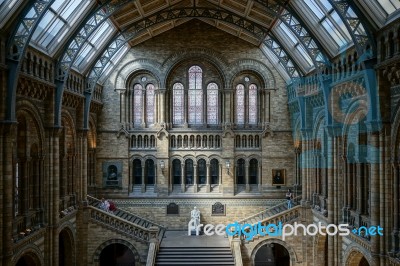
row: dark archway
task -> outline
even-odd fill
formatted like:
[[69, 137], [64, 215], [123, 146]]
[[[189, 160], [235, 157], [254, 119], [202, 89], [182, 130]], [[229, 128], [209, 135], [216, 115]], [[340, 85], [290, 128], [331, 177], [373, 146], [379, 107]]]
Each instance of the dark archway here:
[[361, 262], [360, 260], [359, 266], [370, 266], [370, 265], [364, 256], [363, 258], [362, 256]]
[[64, 266], [73, 265], [75, 264], [74, 257], [73, 246], [73, 242], [71, 238], [71, 236], [67, 230], [62, 230], [59, 236], [59, 266]]
[[273, 243], [275, 244], [268, 244], [264, 245], [258, 249], [254, 259], [254, 265], [257, 266], [290, 266], [290, 256], [288, 250], [283, 246], [279, 244]]
[[102, 251], [101, 250], [99, 265], [102, 266], [135, 266], [135, 256], [131, 250], [126, 246], [122, 244], [118, 243], [117, 243], [106, 246]]
[[32, 253], [28, 253], [21, 257], [16, 264], [16, 266], [39, 266], [41, 265], [39, 260], [36, 256], [36, 255]]

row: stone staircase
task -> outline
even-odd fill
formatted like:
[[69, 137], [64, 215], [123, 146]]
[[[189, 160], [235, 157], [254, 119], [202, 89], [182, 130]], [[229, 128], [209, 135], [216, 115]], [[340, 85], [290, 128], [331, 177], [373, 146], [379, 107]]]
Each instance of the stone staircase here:
[[[92, 218], [96, 219], [109, 227], [119, 227], [114, 229], [119, 229], [124, 226], [127, 228], [132, 227], [132, 230], [136, 230], [135, 232], [139, 231], [143, 231], [142, 233], [151, 228], [156, 228], [158, 229], [156, 237], [159, 241], [163, 238], [166, 228], [158, 224], [129, 212], [128, 212], [117, 207], [114, 212], [106, 212], [100, 209], [101, 200], [95, 198], [88, 195], [87, 197], [89, 206], [93, 207], [92, 213], [94, 214]], [[125, 225], [122, 224], [125, 223]], [[127, 230], [130, 231], [130, 229]]]
[[233, 266], [235, 265], [231, 250], [229, 247], [160, 247], [160, 249], [157, 256], [155, 266], [164, 266], [187, 265], [220, 265]]
[[[285, 201], [279, 204], [272, 207], [268, 208], [265, 210], [245, 218], [237, 222], [240, 224], [247, 224], [245, 223], [251, 224], [255, 224], [259, 222], [263, 222], [269, 218], [277, 215], [283, 213], [288, 210], [286, 199]], [[292, 208], [293, 208], [298, 205], [298, 204], [300, 197], [296, 197], [292, 202]]]

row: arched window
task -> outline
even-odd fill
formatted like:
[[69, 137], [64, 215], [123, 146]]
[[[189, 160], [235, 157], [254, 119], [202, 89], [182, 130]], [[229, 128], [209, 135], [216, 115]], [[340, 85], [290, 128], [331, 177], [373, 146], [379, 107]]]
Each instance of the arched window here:
[[134, 184], [142, 184], [142, 170], [141, 161], [139, 159], [135, 159], [133, 162], [133, 176]]
[[252, 159], [250, 160], [249, 171], [249, 184], [257, 184], [258, 174], [258, 161], [256, 159]]
[[237, 180], [237, 184], [245, 184], [245, 161], [244, 159], [240, 159], [237, 161], [236, 176]]
[[173, 87], [173, 124], [183, 124], [184, 122], [184, 88], [182, 84], [180, 83], [175, 83]]
[[134, 114], [133, 115], [134, 125], [137, 126], [141, 125], [142, 121], [142, 100], [143, 96], [142, 87], [140, 84], [136, 84], [134, 87], [134, 93], [133, 106], [133, 110]]
[[146, 119], [147, 125], [155, 124], [154, 123], [155, 101], [155, 88], [153, 84], [148, 84], [146, 88]]
[[236, 87], [236, 123], [239, 125], [243, 125], [245, 122], [245, 90], [243, 85], [242, 84], [238, 84]]
[[185, 162], [185, 172], [186, 184], [193, 184], [194, 179], [193, 181], [194, 176], [193, 173], [194, 173], [193, 162], [191, 159], [187, 159]]
[[193, 66], [189, 68], [189, 81], [188, 102], [188, 106], [189, 124], [202, 124], [203, 116], [203, 102], [202, 79], [202, 69], [198, 66]]
[[206, 161], [204, 159], [200, 159], [197, 166], [198, 168], [197, 175], [198, 173], [198, 180], [199, 184], [206, 184]]
[[255, 84], [251, 84], [249, 87], [249, 124], [254, 125], [258, 124], [257, 123], [257, 87]]
[[172, 168], [173, 176], [173, 184], [181, 184], [181, 163], [179, 159], [174, 159], [172, 163], [173, 170]]
[[145, 163], [145, 170], [146, 184], [153, 185], [154, 185], [155, 181], [155, 165], [153, 160], [149, 159], [147, 159]]
[[218, 124], [218, 106], [219, 108], [218, 101], [218, 85], [215, 83], [209, 83], [207, 87], [207, 124], [213, 125]]
[[210, 170], [211, 184], [219, 184], [219, 163], [217, 159], [212, 159], [210, 162]]

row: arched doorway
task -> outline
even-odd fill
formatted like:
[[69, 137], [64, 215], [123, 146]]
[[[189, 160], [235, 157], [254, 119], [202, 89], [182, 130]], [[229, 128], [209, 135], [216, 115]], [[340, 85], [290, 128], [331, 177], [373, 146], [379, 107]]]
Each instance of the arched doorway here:
[[39, 260], [36, 255], [32, 253], [29, 253], [24, 255], [17, 261], [16, 266], [39, 266], [41, 265]]
[[75, 263], [73, 248], [73, 241], [70, 234], [66, 229], [62, 230], [59, 236], [59, 266], [63, 266], [74, 265]]
[[256, 253], [254, 259], [254, 266], [290, 266], [290, 256], [288, 250], [283, 246], [279, 244], [274, 243], [272, 244], [266, 244], [259, 248]]
[[360, 252], [356, 250], [354, 250], [349, 256], [346, 265], [351, 266], [368, 266], [370, 265], [368, 261], [364, 255]]
[[131, 250], [126, 246], [122, 244], [118, 243], [114, 243], [107, 246], [101, 251], [100, 256], [99, 265], [102, 266], [135, 266], [135, 256]]

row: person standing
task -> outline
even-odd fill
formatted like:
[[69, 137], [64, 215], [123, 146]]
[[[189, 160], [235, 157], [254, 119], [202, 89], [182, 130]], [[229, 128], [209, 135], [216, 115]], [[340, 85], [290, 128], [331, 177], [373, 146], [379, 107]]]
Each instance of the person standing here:
[[289, 210], [292, 206], [292, 201], [293, 195], [290, 189], [289, 188], [286, 194], [287, 203], [287, 207]]

